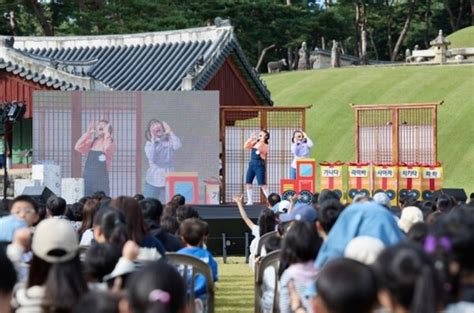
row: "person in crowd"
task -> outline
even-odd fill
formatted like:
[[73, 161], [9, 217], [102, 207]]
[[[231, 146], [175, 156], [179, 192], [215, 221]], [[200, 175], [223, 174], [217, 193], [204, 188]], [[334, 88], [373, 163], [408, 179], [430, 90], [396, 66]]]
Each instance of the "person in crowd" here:
[[37, 204], [31, 197], [24, 195], [16, 197], [12, 200], [10, 204], [10, 215], [5, 216], [0, 219], [0, 242], [8, 243], [12, 241], [15, 231], [19, 229], [27, 227], [31, 227], [39, 221], [39, 209]]
[[267, 200], [266, 202], [267, 208], [271, 209], [274, 213], [277, 213], [278, 209], [277, 204], [281, 202], [281, 198], [279, 194], [275, 193], [271, 193], [267, 198]]
[[113, 138], [113, 127], [107, 120], [103, 119], [96, 123], [92, 121], [89, 125], [87, 132], [82, 135], [75, 144], [75, 150], [83, 155], [87, 156], [83, 172], [85, 190], [84, 193], [87, 197], [98, 191], [103, 191], [106, 195], [110, 195], [109, 173], [111, 169], [112, 162], [112, 158], [116, 151], [116, 145]]
[[[275, 291], [275, 286], [276, 278], [278, 274], [274, 267], [269, 266], [264, 270], [262, 284], [262, 297], [260, 301], [264, 313], [269, 313], [273, 312], [274, 297]], [[281, 245], [281, 238], [278, 236], [271, 236], [265, 243], [264, 247], [267, 254], [280, 249]], [[261, 261], [261, 258], [255, 261], [257, 263]]]
[[120, 301], [127, 301], [120, 294], [110, 291], [105, 291], [93, 290], [95, 291], [90, 291], [81, 298], [73, 313], [128, 313], [119, 309]]
[[133, 197], [135, 200], [139, 202], [145, 199], [144, 195], [140, 194], [135, 194]]
[[[376, 306], [377, 302], [377, 284], [375, 275], [370, 267], [357, 261], [345, 258], [339, 258], [328, 263], [320, 273], [316, 282], [317, 296], [311, 300], [313, 312], [322, 313], [372, 313]], [[293, 312], [298, 313], [304, 313], [298, 310], [298, 303], [297, 301]]]
[[325, 189], [321, 191], [321, 192], [318, 196], [317, 201], [319, 206], [323, 205], [321, 204], [328, 200], [333, 200], [340, 201], [340, 197], [339, 196], [337, 193], [333, 191], [328, 189]]
[[166, 250], [173, 252], [178, 250], [184, 247], [180, 239], [176, 236], [171, 234], [164, 230], [160, 224], [163, 208], [161, 203], [159, 200], [151, 198], [146, 198], [140, 202], [141, 209], [149, 230], [149, 234], [156, 237], [162, 243]]
[[174, 236], [178, 235], [179, 226], [179, 222], [177, 221], [176, 217], [172, 216], [163, 216], [161, 220], [161, 225], [164, 231]]
[[[212, 278], [215, 283], [218, 279], [218, 267], [217, 263], [209, 251], [200, 247], [202, 246], [205, 230], [205, 226], [202, 221], [196, 218], [191, 218], [183, 221], [180, 226], [180, 232], [181, 238], [185, 245], [183, 249], [178, 250], [177, 253], [189, 255], [196, 257], [208, 264], [211, 270]], [[201, 275], [197, 275], [195, 282], [194, 292], [196, 297], [201, 299], [206, 308], [207, 292], [207, 287], [206, 278]]]
[[114, 269], [121, 256], [121, 252], [118, 246], [107, 243], [93, 244], [87, 251], [83, 263], [85, 279], [88, 283], [90, 289], [104, 289], [102, 282], [104, 277], [112, 272]]
[[420, 246], [408, 243], [401, 243], [384, 250], [379, 256], [374, 265], [374, 268], [378, 283], [378, 298], [381, 305], [390, 313], [402, 312], [413, 313], [435, 313], [442, 309], [442, 288], [436, 271], [432, 261]]
[[82, 225], [83, 213], [83, 204], [77, 202], [70, 205], [67, 205], [65, 215], [67, 219], [75, 223], [75, 224], [74, 228], [78, 230], [79, 231]]
[[436, 210], [441, 212], [443, 213], [447, 213], [453, 208], [454, 204], [452, 200], [448, 195], [442, 194], [437, 198], [436, 203]]
[[386, 193], [382, 191], [375, 193], [373, 197], [373, 201], [388, 209], [391, 209], [390, 199]]
[[170, 201], [165, 205], [164, 210], [163, 216], [171, 216], [175, 217], [176, 216], [176, 212], [179, 206], [175, 201]]
[[314, 145], [312, 140], [306, 135], [306, 133], [301, 130], [297, 130], [293, 132], [291, 143], [291, 151], [294, 157], [291, 164], [290, 173], [290, 179], [296, 179], [296, 163], [298, 159], [308, 158], [310, 155], [311, 149]]
[[31, 247], [33, 254], [28, 279], [26, 286], [16, 289], [12, 303], [17, 312], [72, 312], [81, 297], [88, 290], [86, 282], [83, 277], [78, 252], [79, 247], [77, 234], [66, 220], [51, 218], [40, 222], [36, 228], [32, 241]]
[[280, 256], [280, 267], [279, 271], [280, 277], [279, 281], [280, 285], [279, 308], [281, 313], [288, 313], [292, 312], [291, 307], [289, 289], [289, 283], [293, 282], [295, 288], [303, 304], [303, 306], [307, 308], [309, 312], [312, 312], [311, 307], [304, 294], [308, 285], [316, 279], [317, 271], [313, 264], [321, 244], [322, 240], [318, 235], [314, 223], [296, 221], [291, 226], [284, 236]]
[[147, 248], [154, 248], [158, 251], [161, 256], [164, 256], [166, 251], [162, 243], [155, 237], [149, 234], [142, 212], [141, 208], [139, 204], [134, 198], [130, 197], [121, 196], [113, 199], [110, 205], [113, 207], [118, 208], [125, 216], [125, 220], [127, 227], [127, 231], [130, 237], [130, 239], [137, 243], [140, 247]]
[[428, 224], [427, 224], [423, 222], [419, 222], [412, 225], [407, 233], [407, 240], [413, 243], [417, 243], [421, 245], [423, 245], [428, 234], [429, 234], [429, 229], [430, 231]]
[[186, 201], [186, 199], [183, 195], [179, 194], [177, 194], [172, 197], [171, 201], [175, 202], [178, 206], [181, 206], [185, 205]]
[[341, 201], [333, 199], [328, 199], [322, 203], [317, 211], [318, 213], [318, 219], [316, 223], [317, 230], [320, 237], [324, 240], [326, 240], [329, 232], [335, 223], [337, 219], [345, 207], [339, 202]]
[[316, 269], [322, 269], [325, 264], [332, 259], [342, 257], [345, 249], [350, 240], [358, 236], [369, 236], [374, 237], [382, 241], [385, 246], [390, 246], [395, 244], [402, 240], [404, 236], [392, 215], [387, 209], [373, 202], [367, 203], [358, 203], [352, 204], [344, 209], [337, 219], [318, 253], [315, 263]]
[[184, 206], [179, 206], [176, 211], [176, 216], [178, 223], [180, 223], [189, 218], [199, 218], [199, 214], [197, 210], [193, 207], [188, 205], [182, 205]]
[[251, 151], [251, 154], [245, 180], [247, 197], [247, 201], [246, 205], [253, 205], [253, 191], [252, 186], [254, 178], [257, 177], [257, 182], [265, 196], [267, 199], [269, 194], [266, 182], [266, 163], [268, 151], [268, 144], [270, 137], [270, 133], [266, 130], [261, 130], [258, 134], [254, 133], [251, 137], [247, 139], [244, 145], [244, 148]]
[[129, 238], [127, 227], [124, 214], [117, 209], [113, 208], [103, 208], [98, 210], [94, 217], [93, 228], [94, 240], [98, 243], [109, 243], [118, 246], [120, 250]]
[[433, 201], [429, 200], [422, 202], [420, 207], [419, 207], [423, 214], [424, 221], [425, 220], [426, 220], [428, 215], [436, 211], [436, 205]]
[[423, 214], [421, 210], [417, 207], [413, 206], [409, 206], [402, 209], [401, 215], [398, 224], [400, 228], [405, 234], [409, 232], [410, 228], [416, 223], [423, 222]]
[[165, 202], [165, 179], [166, 173], [173, 172], [175, 166], [174, 161], [174, 157], [176, 150], [180, 149], [182, 145], [180, 140], [174, 133], [166, 122], [155, 119], [151, 119], [148, 124], [145, 133], [145, 137], [146, 143], [144, 148], [146, 156], [148, 160], [149, 167], [146, 173], [145, 185], [143, 195], [148, 198], [155, 198]]
[[78, 231], [80, 227], [77, 223], [68, 219], [66, 215], [65, 216], [67, 206], [66, 202], [63, 198], [53, 195], [47, 199], [46, 205], [47, 215], [48, 217], [53, 218], [63, 219], [67, 221], [75, 231]]
[[81, 225], [81, 227], [78, 232], [80, 237], [80, 246], [86, 246], [91, 245], [93, 238], [94, 238], [93, 233], [93, 226], [94, 218], [96, 213], [99, 209], [100, 202], [95, 199], [87, 199], [83, 206], [83, 219]]
[[247, 226], [251, 231], [254, 238], [250, 244], [250, 249], [249, 265], [253, 270], [255, 266], [255, 259], [257, 255], [258, 242], [261, 236], [267, 233], [275, 230], [276, 224], [276, 220], [275, 215], [272, 210], [268, 209], [263, 209], [260, 214], [258, 219], [258, 223], [256, 224], [249, 218], [243, 206], [243, 195], [233, 197], [233, 199], [238, 207], [240, 215]]
[[430, 233], [426, 238], [424, 244], [424, 250], [435, 260], [436, 268], [439, 273], [443, 283], [445, 293], [446, 313], [465, 313], [474, 312], [474, 219], [474, 208], [467, 206], [456, 207], [448, 214], [444, 214], [433, 226]]
[[0, 308], [0, 312], [7, 313], [11, 313], [11, 301], [15, 284], [17, 283], [17, 276], [15, 268], [13, 264], [7, 256], [4, 250], [0, 248]]
[[132, 275], [126, 285], [129, 313], [153, 313], [157, 312], [164, 313], [186, 313], [191, 311], [186, 302], [186, 289], [182, 278], [176, 269], [172, 266], [162, 261], [158, 261], [147, 265]]
[[380, 240], [374, 237], [368, 236], [358, 236], [349, 241], [344, 251], [344, 257], [358, 261], [367, 265], [370, 265], [374, 263], [379, 255], [385, 248], [384, 243]]

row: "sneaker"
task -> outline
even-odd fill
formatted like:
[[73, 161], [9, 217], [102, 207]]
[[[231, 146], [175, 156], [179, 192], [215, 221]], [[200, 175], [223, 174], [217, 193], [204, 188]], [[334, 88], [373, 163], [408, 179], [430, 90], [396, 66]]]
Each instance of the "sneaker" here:
[[253, 204], [253, 202], [252, 201], [248, 201], [246, 204], [246, 206], [254, 205]]

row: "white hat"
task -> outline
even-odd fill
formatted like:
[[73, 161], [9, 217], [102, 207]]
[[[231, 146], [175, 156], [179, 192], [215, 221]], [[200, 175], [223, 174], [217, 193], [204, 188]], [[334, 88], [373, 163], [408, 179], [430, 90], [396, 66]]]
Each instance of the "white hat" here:
[[68, 261], [74, 258], [78, 253], [79, 244], [78, 240], [78, 236], [71, 225], [71, 224], [64, 220], [55, 218], [49, 218], [39, 223], [35, 230], [32, 242], [32, 249], [35, 255], [47, 262], [52, 263], [60, 263]]
[[413, 206], [409, 206], [402, 209], [400, 220], [399, 219], [398, 225], [406, 234], [414, 224], [419, 222], [423, 222], [423, 214], [421, 210], [417, 207]]
[[344, 257], [352, 259], [368, 265], [372, 264], [385, 247], [384, 243], [380, 240], [374, 237], [368, 236], [359, 236], [352, 239], [347, 245], [344, 251]]

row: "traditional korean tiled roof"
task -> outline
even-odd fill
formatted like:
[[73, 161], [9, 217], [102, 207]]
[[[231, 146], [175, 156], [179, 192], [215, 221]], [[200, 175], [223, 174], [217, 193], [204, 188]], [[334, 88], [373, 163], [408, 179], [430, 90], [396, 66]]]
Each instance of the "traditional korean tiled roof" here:
[[261, 102], [268, 105], [272, 104], [270, 93], [246, 57], [234, 35], [232, 26], [224, 23], [224, 25], [171, 31], [122, 35], [60, 37], [15, 37], [13, 45], [14, 53], [59, 72], [78, 78], [86, 78], [93, 81], [80, 82], [62, 81], [34, 71], [26, 66], [7, 61], [0, 64], [13, 73], [17, 72], [25, 77], [43, 77], [39, 81], [44, 83], [71, 89], [130, 90], [156, 91], [161, 90], [203, 90], [229, 56], [233, 60]]

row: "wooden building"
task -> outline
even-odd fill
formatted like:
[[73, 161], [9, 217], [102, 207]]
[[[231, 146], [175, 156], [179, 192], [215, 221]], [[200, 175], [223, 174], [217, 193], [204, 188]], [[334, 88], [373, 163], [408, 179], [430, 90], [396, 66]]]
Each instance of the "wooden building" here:
[[61, 91], [84, 90], [160, 91], [199, 90], [220, 90], [220, 107], [243, 106], [272, 106], [270, 93], [246, 57], [235, 36], [232, 27], [225, 20], [221, 25], [172, 31], [117, 35], [53, 37], [0, 37], [0, 102], [19, 100], [26, 102], [27, 108], [24, 120], [16, 125], [11, 135], [7, 134], [7, 139], [10, 143], [14, 166], [21, 167], [28, 163], [24, 156], [32, 148], [32, 95], [34, 90], [56, 90]]

